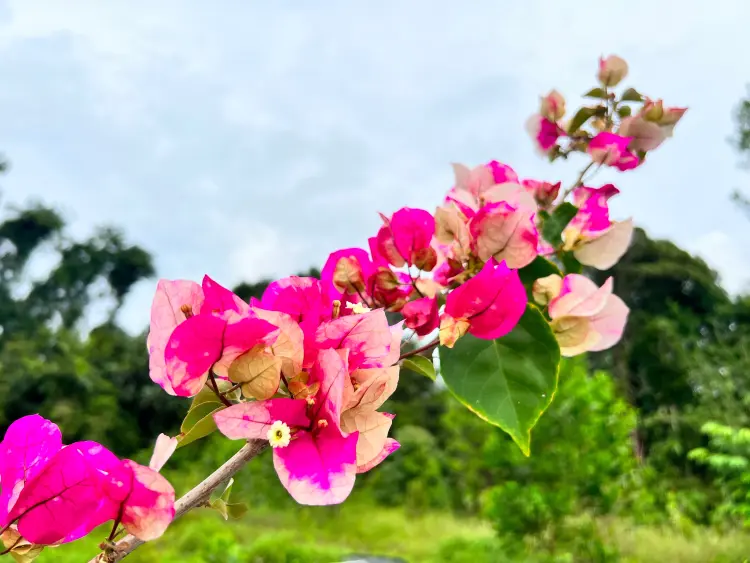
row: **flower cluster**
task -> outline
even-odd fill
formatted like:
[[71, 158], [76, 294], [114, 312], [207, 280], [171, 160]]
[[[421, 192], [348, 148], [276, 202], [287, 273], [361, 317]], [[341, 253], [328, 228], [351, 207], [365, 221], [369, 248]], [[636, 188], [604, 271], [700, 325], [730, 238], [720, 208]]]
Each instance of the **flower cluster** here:
[[599, 104], [581, 107], [567, 123], [562, 121], [566, 113], [564, 97], [554, 89], [541, 99], [539, 113], [532, 115], [527, 122], [527, 128], [538, 150], [553, 160], [560, 157], [567, 158], [572, 152], [584, 152], [589, 154], [593, 163], [616, 168], [621, 171], [631, 170], [641, 165], [645, 160], [647, 153], [657, 148], [673, 134], [674, 127], [686, 112], [686, 108], [666, 107], [661, 99], [652, 100], [632, 88], [625, 89], [619, 97], [613, 90], [628, 74], [628, 65], [623, 59], [615, 55], [600, 59], [597, 75], [599, 86], [590, 90], [585, 97], [599, 100]]
[[30, 544], [40, 551], [40, 547], [60, 545], [82, 537], [101, 524], [113, 520], [139, 539], [146, 541], [160, 537], [173, 518], [175, 494], [173, 488], [159, 473], [164, 456], [156, 455], [148, 468], [129, 460], [121, 460], [99, 443], [86, 441], [63, 445], [61, 432], [55, 424], [37, 415], [29, 415], [10, 424], [0, 447], [0, 527], [4, 544], [9, 551], [30, 549]]
[[218, 429], [230, 439], [268, 439], [273, 449], [274, 464], [282, 484], [299, 503], [316, 505], [341, 503], [350, 493], [357, 473], [369, 471], [399, 447], [388, 435], [393, 416], [377, 410], [396, 389], [402, 326], [389, 327], [384, 310], [343, 309], [318, 279], [291, 277], [271, 283], [260, 300], [247, 303], [206, 276], [201, 285], [188, 281], [160, 281], [153, 304], [149, 346], [151, 354], [151, 377], [168, 392], [181, 396], [194, 396], [207, 384], [218, 390], [217, 380], [228, 379], [240, 388], [240, 401], [213, 414]]
[[[347, 248], [330, 253], [319, 278], [291, 276], [271, 283], [261, 297], [248, 303], [207, 276], [200, 283], [184, 280], [159, 280], [153, 301], [147, 344], [151, 379], [171, 395], [195, 398], [179, 437], [159, 437], [150, 469], [117, 457], [99, 444], [84, 442], [63, 446], [58, 427], [36, 415], [14, 422], [0, 447], [0, 524], [6, 548], [28, 557], [38, 547], [72, 541], [109, 519], [123, 527], [144, 541], [159, 536], [174, 516], [174, 491], [158, 472], [179, 443], [187, 444], [217, 429], [229, 439], [266, 441], [271, 446], [274, 466], [284, 488], [302, 505], [340, 504], [351, 493], [357, 475], [376, 467], [400, 446], [389, 434], [394, 416], [380, 410], [398, 385], [400, 367], [411, 355], [440, 346], [447, 360], [443, 379], [461, 402], [511, 435], [527, 454], [529, 431], [554, 396], [560, 357], [611, 348], [621, 338], [630, 310], [614, 293], [612, 276], [600, 288], [584, 274], [584, 266], [608, 271], [626, 252], [633, 234], [633, 220], [612, 221], [608, 202], [620, 192], [612, 183], [594, 187], [590, 179], [603, 165], [623, 171], [638, 167], [670, 135], [686, 109], [665, 107], [630, 88], [618, 95], [612, 90], [627, 74], [627, 63], [616, 55], [600, 59], [597, 86], [584, 95], [599, 102], [581, 108], [564, 124], [565, 100], [556, 90], [545, 96], [529, 124], [536, 147], [552, 160], [580, 153], [587, 161], [573, 185], [520, 177], [513, 168], [495, 160], [475, 167], [453, 164], [454, 182], [435, 211], [404, 207], [386, 217], [365, 248]], [[506, 381], [499, 385], [492, 379], [512, 377], [516, 387], [525, 387], [528, 369], [538, 369], [534, 384], [544, 392], [524, 397], [524, 411], [502, 412], [508, 404], [515, 404]], [[496, 373], [489, 366], [507, 349], [520, 358], [536, 345], [545, 350], [543, 362], [511, 361]], [[417, 351], [401, 353], [404, 332], [432, 340]], [[184, 426], [200, 406], [201, 435]], [[486, 352], [481, 375], [465, 363]], [[498, 341], [520, 326], [520, 330], [491, 350], [483, 341]], [[213, 400], [205, 411], [202, 396], [207, 392]], [[386, 312], [403, 318], [391, 326]]]

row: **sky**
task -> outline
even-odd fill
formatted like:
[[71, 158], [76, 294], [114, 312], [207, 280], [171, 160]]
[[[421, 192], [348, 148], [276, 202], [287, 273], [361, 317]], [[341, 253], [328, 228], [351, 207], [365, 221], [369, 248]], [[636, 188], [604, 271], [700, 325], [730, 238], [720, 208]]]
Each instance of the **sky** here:
[[[523, 128], [527, 117], [538, 109], [539, 96], [555, 87], [567, 97], [569, 107], [578, 107], [580, 95], [594, 86], [598, 56], [615, 53], [629, 61], [631, 72], [624, 84], [673, 105], [691, 108], [670, 138], [637, 171], [598, 174], [596, 184], [613, 180], [623, 193], [610, 203], [614, 219], [632, 217], [654, 237], [667, 238], [705, 258], [732, 293], [750, 289], [750, 223], [728, 199], [736, 187], [750, 192], [750, 174], [729, 142], [733, 132], [733, 111], [750, 81], [746, 34], [750, 5], [746, 0], [714, 0], [711, 11], [700, 1], [636, 0], [619, 3], [479, 0], [464, 4], [442, 0], [360, 2], [148, 1], [0, 0], [0, 148], [13, 166], [1, 183], [4, 204], [40, 200], [58, 207], [69, 221], [72, 235], [83, 236], [106, 224], [122, 227], [129, 241], [152, 251], [159, 277], [200, 279], [206, 272], [225, 286], [266, 277], [280, 277], [323, 264], [330, 251], [365, 244], [381, 224], [377, 211], [388, 214], [404, 206], [434, 209], [452, 184], [451, 161], [475, 166], [493, 159], [509, 164], [523, 177], [571, 183], [586, 160], [550, 165], [537, 155]], [[146, 325], [156, 279], [138, 284], [119, 317], [134, 332]], [[43, 253], [33, 268], [46, 268]]]

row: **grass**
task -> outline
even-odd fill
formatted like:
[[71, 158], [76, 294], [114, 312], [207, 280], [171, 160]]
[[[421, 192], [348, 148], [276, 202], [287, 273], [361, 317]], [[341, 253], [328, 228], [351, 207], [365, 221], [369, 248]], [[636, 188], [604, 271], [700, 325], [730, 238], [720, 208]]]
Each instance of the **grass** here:
[[[492, 531], [488, 525], [472, 519], [460, 519], [444, 514], [407, 515], [403, 510], [376, 508], [363, 504], [352, 503], [333, 510], [325, 510], [303, 507], [293, 511], [274, 511], [267, 509], [251, 511], [238, 522], [224, 522], [217, 514], [204, 510], [188, 515], [173, 525], [161, 539], [142, 547], [127, 560], [134, 563], [177, 562], [196, 563], [210, 560], [205, 558], [213, 551], [225, 558], [216, 559], [216, 563], [245, 563], [253, 550], [264, 550], [274, 544], [279, 552], [294, 544], [305, 546], [308, 551], [318, 547], [334, 557], [355, 553], [366, 553], [404, 558], [411, 563], [429, 563], [438, 551], [439, 543], [448, 537], [469, 540], [492, 538]], [[97, 545], [110, 530], [106, 527], [95, 531], [85, 540], [53, 549], [47, 549], [37, 561], [41, 563], [85, 563], [97, 553]], [[275, 563], [277, 561], [263, 558], [257, 563]], [[320, 563], [328, 563], [336, 559], [324, 560]], [[317, 563], [315, 559], [310, 559], [310, 563]]]
[[[253, 510], [240, 521], [226, 523], [216, 514], [205, 510], [191, 514], [174, 524], [163, 538], [144, 546], [125, 561], [136, 563], [331, 563], [349, 554], [360, 553], [399, 557], [411, 563], [531, 563], [532, 560], [499, 558], [500, 549], [489, 526], [480, 521], [443, 514], [410, 515], [399, 509], [374, 508], [363, 503], [350, 503], [335, 509], [322, 510], [304, 507], [294, 510], [275, 511], [268, 509]], [[625, 563], [662, 563], [667, 560], [685, 563], [744, 563], [750, 561], [750, 535], [738, 531], [723, 535], [697, 527], [685, 535], [668, 528], [635, 526], [613, 519], [599, 522], [607, 539], [619, 547]], [[98, 552], [96, 545], [109, 531], [103, 528], [92, 533], [88, 539], [55, 549], [47, 549], [37, 561], [41, 563], [85, 563]]]

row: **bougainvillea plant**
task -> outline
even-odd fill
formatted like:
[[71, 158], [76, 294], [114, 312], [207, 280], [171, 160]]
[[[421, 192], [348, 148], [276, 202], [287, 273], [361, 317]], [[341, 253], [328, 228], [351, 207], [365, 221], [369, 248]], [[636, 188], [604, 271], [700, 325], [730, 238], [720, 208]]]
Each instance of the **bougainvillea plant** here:
[[[616, 55], [600, 59], [596, 86], [584, 95], [590, 101], [565, 121], [565, 99], [556, 90], [541, 98], [539, 110], [527, 123], [534, 145], [551, 161], [579, 156], [584, 164], [572, 185], [520, 177], [510, 166], [494, 161], [473, 168], [454, 163], [455, 182], [435, 212], [405, 207], [382, 217], [382, 225], [366, 248], [347, 248], [331, 253], [318, 279], [291, 276], [271, 283], [260, 300], [246, 302], [207, 276], [199, 283], [182, 280], [159, 280], [152, 306], [148, 346], [151, 379], [169, 394], [193, 399], [178, 437], [159, 436], [149, 468], [121, 459], [100, 445], [89, 441], [64, 445], [59, 427], [36, 414], [19, 419], [8, 428], [0, 448], [0, 528], [5, 551], [19, 561], [31, 561], [41, 550], [78, 539], [109, 520], [113, 528], [94, 561], [119, 561], [145, 541], [159, 537], [174, 518], [198, 506], [212, 506], [225, 517], [241, 511], [239, 504], [229, 502], [229, 486], [213, 501], [211, 494], [268, 445], [281, 484], [301, 505], [341, 504], [352, 492], [357, 474], [372, 470], [400, 447], [389, 434], [394, 415], [379, 410], [398, 385], [400, 366], [435, 380], [434, 350], [439, 358], [439, 375], [457, 399], [478, 416], [508, 433], [526, 455], [530, 454], [530, 431], [556, 395], [560, 358], [610, 348], [621, 338], [629, 312], [610, 277], [600, 288], [582, 273], [584, 266], [602, 270], [610, 269], [627, 251], [633, 232], [632, 220], [611, 220], [608, 201], [620, 191], [613, 185], [593, 186], [590, 178], [604, 166], [627, 172], [638, 167], [671, 133], [685, 111], [647, 98], [631, 87], [614, 91], [628, 73], [627, 63]], [[236, 455], [176, 503], [173, 487], [158, 473], [177, 447], [188, 446], [217, 430], [229, 439], [247, 442]], [[400, 315], [401, 320], [390, 326], [386, 312]], [[402, 348], [409, 339], [423, 339], [419, 346]]]

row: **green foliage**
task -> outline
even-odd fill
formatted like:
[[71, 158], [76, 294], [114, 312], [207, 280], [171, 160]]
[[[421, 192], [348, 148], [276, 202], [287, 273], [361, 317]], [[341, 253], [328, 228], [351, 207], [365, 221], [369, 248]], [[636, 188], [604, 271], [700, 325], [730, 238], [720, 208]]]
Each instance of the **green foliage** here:
[[453, 538], [442, 542], [436, 557], [433, 563], [518, 563], [516, 558], [510, 559], [507, 555], [503, 544], [495, 538], [467, 539], [460, 538]]
[[443, 469], [444, 465], [435, 437], [423, 428], [415, 426], [406, 426], [399, 429], [394, 435], [401, 445], [397, 455], [383, 463], [371, 477], [370, 483], [373, 497], [380, 503], [386, 505], [405, 505], [407, 509], [422, 510], [433, 508], [446, 508], [450, 502]]
[[565, 228], [568, 224], [578, 212], [578, 208], [571, 203], [565, 202], [556, 207], [551, 215], [546, 212], [541, 212], [543, 219], [542, 234], [545, 240], [556, 248], [562, 244], [562, 240], [561, 235]]
[[527, 459], [500, 433], [492, 434], [483, 447], [486, 465], [491, 468], [497, 484], [486, 493], [485, 504], [486, 514], [500, 532], [521, 535], [537, 533], [549, 527], [558, 526], [567, 516], [583, 510], [606, 514], [615, 510], [622, 479], [636, 467], [629, 439], [635, 425], [634, 413], [618, 395], [614, 384], [607, 373], [588, 374], [582, 362], [567, 360], [561, 365], [560, 388], [554, 401], [535, 429], [535, 454]]
[[721, 495], [721, 500], [714, 510], [713, 517], [716, 522], [728, 521], [741, 523], [744, 527], [750, 527], [750, 428], [734, 428], [713, 422], [708, 422], [700, 429], [709, 439], [708, 447], [692, 449], [687, 456], [695, 462], [707, 466], [716, 477], [714, 482]]
[[501, 428], [509, 434], [527, 456], [530, 452], [530, 432], [541, 415], [551, 402], [557, 387], [557, 379], [560, 354], [557, 342], [542, 314], [533, 305], [528, 305], [525, 313], [517, 326], [508, 335], [493, 341], [483, 340], [467, 335], [458, 340], [453, 348], [440, 347], [441, 374], [447, 386], [464, 405], [481, 418]]
[[436, 379], [436, 372], [432, 360], [419, 355], [417, 355], [404, 359], [402, 362], [402, 367], [416, 373], [424, 376], [433, 381]]

